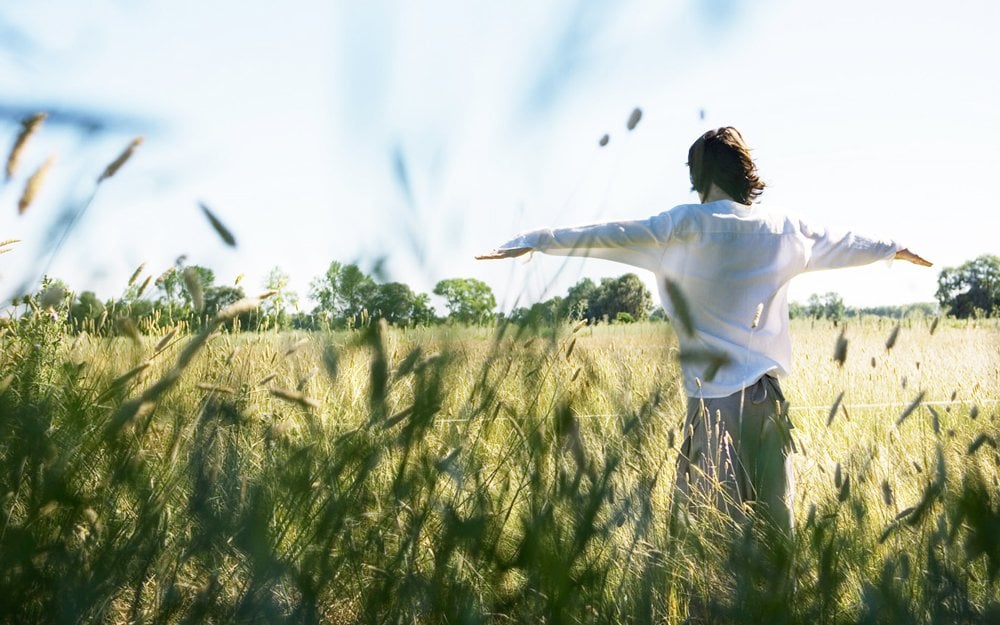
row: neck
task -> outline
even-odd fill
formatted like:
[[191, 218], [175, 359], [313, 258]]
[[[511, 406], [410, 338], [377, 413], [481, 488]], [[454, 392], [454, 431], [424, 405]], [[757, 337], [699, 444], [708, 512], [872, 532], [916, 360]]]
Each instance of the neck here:
[[720, 188], [714, 183], [712, 183], [706, 193], [701, 195], [701, 199], [702, 203], [707, 203], [722, 200], [726, 200], [735, 201], [732, 197]]

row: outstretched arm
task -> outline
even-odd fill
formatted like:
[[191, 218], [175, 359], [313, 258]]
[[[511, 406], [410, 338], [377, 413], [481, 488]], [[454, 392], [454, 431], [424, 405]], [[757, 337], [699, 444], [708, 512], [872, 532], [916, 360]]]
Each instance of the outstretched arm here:
[[536, 230], [522, 235], [489, 252], [476, 256], [477, 259], [499, 259], [516, 257], [532, 251], [539, 251], [547, 254], [601, 258], [653, 270], [661, 258], [664, 247], [671, 235], [671, 220], [668, 212], [645, 220], [614, 222], [569, 228]]
[[830, 269], [863, 265], [880, 260], [897, 259], [906, 261], [920, 266], [929, 267], [932, 263], [892, 240], [873, 238], [851, 232], [812, 228], [800, 220], [798, 226], [806, 252], [806, 271]]
[[928, 267], [933, 266], [931, 262], [912, 252], [906, 248], [896, 251], [894, 258], [897, 259], [906, 261], [921, 266]]

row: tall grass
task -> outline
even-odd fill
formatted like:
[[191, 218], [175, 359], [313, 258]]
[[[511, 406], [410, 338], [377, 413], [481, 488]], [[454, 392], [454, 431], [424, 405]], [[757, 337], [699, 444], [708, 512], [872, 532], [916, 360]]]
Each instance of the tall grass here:
[[[885, 345], [894, 326], [875, 322], [852, 323], [844, 333], [849, 345], [843, 367], [831, 358], [840, 329], [821, 323], [795, 325], [798, 371], [787, 383], [800, 453], [795, 456], [797, 529], [792, 543], [706, 513], [687, 525], [671, 512], [674, 466], [684, 412], [674, 342], [664, 325], [566, 327], [530, 332], [510, 326], [488, 329], [391, 329], [381, 325], [341, 333], [235, 333], [218, 319], [198, 334], [131, 339], [65, 335], [59, 309], [47, 310], [35, 298], [0, 334], [0, 511], [0, 620], [7, 622], [330, 622], [335, 623], [680, 622], [690, 609], [708, 621], [798, 623], [997, 622], [1000, 525], [996, 439], [1000, 342], [995, 324], [941, 324], [932, 336], [923, 320], [905, 321], [890, 350]], [[829, 426], [830, 408], [842, 390], [845, 394]], [[907, 419], [896, 421], [923, 392]]]

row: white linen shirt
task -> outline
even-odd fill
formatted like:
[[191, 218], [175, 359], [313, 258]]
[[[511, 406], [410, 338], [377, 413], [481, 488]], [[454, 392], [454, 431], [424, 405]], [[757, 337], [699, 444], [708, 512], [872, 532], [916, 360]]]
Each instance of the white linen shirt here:
[[[786, 375], [792, 369], [787, 292], [791, 278], [807, 271], [855, 266], [891, 258], [902, 247], [893, 241], [868, 238], [850, 232], [838, 233], [812, 228], [794, 216], [757, 205], [747, 206], [728, 199], [702, 204], [685, 204], [644, 220], [615, 222], [559, 229], [542, 229], [526, 233], [502, 245], [500, 249], [527, 247], [547, 254], [594, 257], [618, 262], [653, 271], [662, 304], [674, 323], [682, 355], [681, 366], [688, 397], [726, 397], [757, 381], [763, 374]], [[688, 309], [693, 332], [686, 333], [667, 288], [668, 280], [677, 286]], [[724, 354], [727, 362], [712, 375], [710, 361], [686, 355]], [[757, 328], [751, 327], [761, 307]]]

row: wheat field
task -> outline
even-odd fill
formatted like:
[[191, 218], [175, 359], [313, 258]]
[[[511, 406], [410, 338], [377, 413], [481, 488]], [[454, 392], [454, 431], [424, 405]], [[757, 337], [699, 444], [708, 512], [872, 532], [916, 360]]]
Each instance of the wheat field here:
[[923, 320], [793, 321], [795, 371], [783, 382], [794, 423], [795, 535], [790, 544], [708, 513], [693, 525], [679, 524], [670, 507], [685, 406], [674, 338], [667, 323], [556, 327], [534, 332], [515, 327], [394, 329], [379, 325], [333, 333], [234, 332], [215, 322], [196, 335], [183, 331], [133, 339], [72, 335], [44, 314], [10, 320], [0, 333], [0, 461], [3, 465], [0, 569], [2, 622], [241, 622], [426, 623], [589, 622], [680, 623], [697, 609], [706, 622], [801, 623], [997, 622], [1000, 566], [1000, 456], [996, 447], [1000, 396], [1000, 333], [996, 321]]

